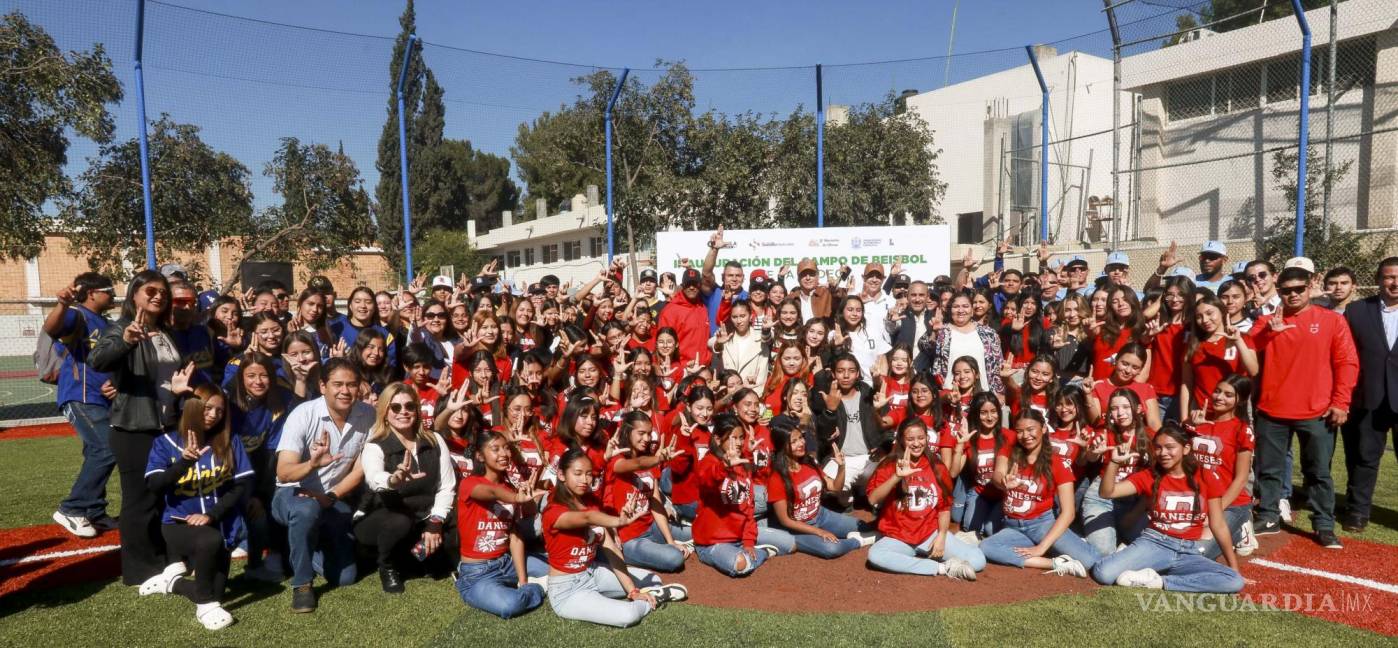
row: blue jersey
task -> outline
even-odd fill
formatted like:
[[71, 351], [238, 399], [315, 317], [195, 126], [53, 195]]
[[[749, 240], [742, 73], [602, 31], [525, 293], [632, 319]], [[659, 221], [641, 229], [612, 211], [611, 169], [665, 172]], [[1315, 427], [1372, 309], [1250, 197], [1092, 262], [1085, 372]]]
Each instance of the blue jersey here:
[[385, 352], [386, 356], [386, 363], [390, 366], [397, 366], [396, 340], [393, 334], [381, 325], [376, 324], [366, 327], [360, 327], [351, 323], [348, 315], [341, 315], [330, 321], [328, 327], [333, 341], [343, 340], [347, 350], [354, 345], [361, 331], [370, 328], [377, 330], [384, 336], [386, 344]]
[[259, 404], [246, 411], [240, 406], [236, 404], [229, 408], [228, 413], [233, 431], [240, 439], [244, 448], [248, 453], [252, 453], [264, 447], [274, 451], [279, 441], [286, 416], [300, 401], [294, 393], [274, 384], [271, 389], [281, 391], [281, 398], [285, 408], [279, 413], [275, 413], [264, 405]]
[[[710, 294], [702, 297], [706, 307], [710, 330], [710, 335], [716, 334], [718, 327], [718, 323], [717, 316], [721, 305], [723, 301], [723, 290], [722, 286], [716, 286]], [[739, 299], [748, 299], [748, 294], [746, 290], [741, 290], [735, 295], [734, 300]]]
[[[199, 457], [178, 479], [174, 487], [164, 494], [163, 524], [178, 524], [191, 514], [208, 514], [231, 489], [235, 481], [252, 478], [254, 471], [238, 435], [230, 435], [230, 463], [219, 462], [212, 450]], [[146, 477], [163, 472], [181, 461], [183, 440], [173, 432], [158, 437], [152, 445], [145, 473]], [[219, 521], [227, 546], [234, 546], [241, 534], [243, 522], [241, 513], [235, 507], [223, 515]]]
[[190, 387], [211, 382], [220, 374], [212, 373], [215, 367], [213, 339], [207, 327], [200, 324], [195, 324], [184, 330], [170, 330], [169, 334], [181, 355], [188, 362], [194, 362], [195, 370], [190, 382]]
[[91, 369], [86, 362], [89, 353], [102, 333], [112, 323], [104, 317], [81, 306], [73, 306], [64, 313], [58, 334], [54, 336], [55, 349], [62, 359], [62, 365], [58, 375], [56, 398], [58, 406], [74, 401], [88, 404], [109, 405], [110, 401], [101, 393], [101, 387], [109, 378], [108, 374]]

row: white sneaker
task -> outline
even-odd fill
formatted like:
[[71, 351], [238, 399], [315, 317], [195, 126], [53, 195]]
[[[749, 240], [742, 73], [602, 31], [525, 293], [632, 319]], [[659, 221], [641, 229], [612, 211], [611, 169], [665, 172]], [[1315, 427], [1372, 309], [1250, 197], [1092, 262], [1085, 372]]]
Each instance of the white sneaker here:
[[1293, 518], [1291, 506], [1289, 500], [1283, 497], [1279, 501], [1278, 505], [1281, 519], [1285, 522], [1289, 524], [1293, 522]]
[[172, 590], [173, 584], [188, 571], [184, 562], [177, 562], [169, 565], [160, 573], [149, 578], [139, 586], [138, 592], [139, 596], [162, 595], [169, 594]]
[[692, 553], [695, 549], [695, 544], [693, 540], [682, 540], [676, 541], [676, 544], [685, 547], [687, 547]]
[[64, 514], [60, 511], [55, 511], [52, 516], [53, 520], [67, 531], [80, 538], [93, 538], [98, 535], [98, 531], [85, 516], [71, 516]]
[[650, 594], [656, 599], [657, 603], [681, 602], [688, 599], [688, 590], [684, 585], [676, 583], [672, 583], [642, 588], [642, 592]]
[[196, 607], [196, 618], [206, 629], [213, 630], [219, 630], [233, 623], [233, 617], [222, 607], [220, 603], [214, 602], [215, 603], [198, 604]]
[[972, 546], [978, 546], [981, 541], [977, 533], [973, 531], [961, 531], [954, 534], [957, 539], [963, 543]]
[[1116, 581], [1115, 585], [1126, 587], [1133, 587], [1151, 589], [1163, 589], [1163, 579], [1159, 573], [1152, 569], [1148, 568], [1139, 570], [1128, 570], [1121, 573]]
[[1235, 554], [1242, 556], [1250, 556], [1259, 546], [1253, 527], [1253, 523], [1250, 519], [1243, 526], [1235, 547]]
[[230, 554], [230, 558], [235, 560], [242, 559], [246, 559], [248, 556], [248, 551], [241, 547], [236, 547]]
[[1087, 571], [1083, 564], [1079, 561], [1067, 555], [1060, 555], [1052, 559], [1053, 567], [1045, 573], [1049, 573], [1061, 576], [1067, 575], [1082, 578], [1087, 578]]
[[857, 531], [853, 531], [846, 535], [846, 539], [856, 540], [860, 543], [860, 547], [868, 547], [873, 545], [876, 540], [876, 535], [872, 533], [868, 533]]
[[950, 558], [942, 563], [945, 575], [953, 580], [968, 581], [974, 581], [978, 578], [975, 571], [970, 564], [963, 560], [954, 558]]
[[768, 544], [758, 544], [753, 548], [757, 551], [762, 551], [766, 553], [768, 559], [776, 557], [780, 552], [776, 546]]
[[527, 577], [527, 583], [537, 585], [546, 590], [548, 589], [549, 576], [546, 575], [542, 576], [532, 577]]

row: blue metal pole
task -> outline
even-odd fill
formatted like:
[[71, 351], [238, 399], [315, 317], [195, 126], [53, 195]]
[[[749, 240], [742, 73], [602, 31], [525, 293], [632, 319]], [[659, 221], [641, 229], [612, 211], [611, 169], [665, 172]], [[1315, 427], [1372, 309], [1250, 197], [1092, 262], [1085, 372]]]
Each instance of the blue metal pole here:
[[614, 222], [613, 199], [613, 161], [612, 112], [629, 73], [629, 68], [624, 68], [604, 111], [605, 137], [606, 204], [607, 228], [607, 251], [609, 266], [614, 256]]
[[817, 227], [824, 227], [824, 166], [823, 159], [825, 116], [823, 101], [823, 88], [822, 65], [816, 64], [816, 75], [817, 107], [816, 111], [817, 133], [817, 158], [816, 162], [817, 176]]
[[[1304, 256], [1304, 239], [1306, 227], [1306, 206], [1309, 129], [1312, 34], [1300, 0], [1292, 0], [1293, 9], [1302, 33], [1302, 42], [1300, 84], [1300, 98], [1298, 148], [1297, 194], [1294, 251], [1295, 256]], [[1332, 42], [1331, 47], [1336, 47]]]
[[405, 267], [406, 283], [411, 284], [413, 277], [413, 264], [410, 213], [409, 182], [405, 119], [405, 106], [403, 90], [409, 62], [412, 56], [414, 46], [417, 39], [415, 34], [411, 34], [405, 48], [397, 84], [397, 105], [400, 147], [400, 163], [403, 235], [405, 248]]
[[1026, 50], [1041, 90], [1041, 142], [1040, 175], [1041, 185], [1040, 208], [1040, 241], [1047, 242], [1049, 236], [1048, 211], [1049, 175], [1048, 171], [1049, 163], [1049, 151], [1048, 147], [1049, 133], [1049, 90], [1043, 75], [1033, 46], [1026, 46]]
[[156, 249], [154, 231], [146, 113], [142, 65], [143, 31], [145, 0], [137, 0], [136, 25], [134, 60], [134, 67], [139, 127], [139, 153], [142, 184], [147, 267], [153, 270], [157, 268]]

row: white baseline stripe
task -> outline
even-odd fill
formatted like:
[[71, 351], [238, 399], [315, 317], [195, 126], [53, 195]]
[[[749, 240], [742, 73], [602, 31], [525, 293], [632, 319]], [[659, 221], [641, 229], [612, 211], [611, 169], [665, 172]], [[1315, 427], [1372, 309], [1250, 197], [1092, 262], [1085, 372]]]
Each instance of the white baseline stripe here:
[[7, 567], [19, 564], [52, 560], [90, 554], [103, 553], [119, 549], [121, 545], [102, 545], [75, 550], [31, 555], [20, 558], [0, 560], [0, 567]]
[[1263, 559], [1252, 559], [1248, 563], [1258, 565], [1278, 570], [1313, 576], [1366, 587], [1398, 595], [1398, 586], [1384, 582], [1327, 571], [1295, 566]]

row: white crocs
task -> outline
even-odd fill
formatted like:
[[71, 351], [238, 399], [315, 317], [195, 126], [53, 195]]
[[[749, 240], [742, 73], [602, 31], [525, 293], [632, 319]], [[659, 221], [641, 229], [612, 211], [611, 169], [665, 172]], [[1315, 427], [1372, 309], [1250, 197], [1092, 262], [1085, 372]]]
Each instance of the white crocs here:
[[200, 604], [196, 606], [196, 618], [207, 630], [219, 630], [233, 623], [234, 619], [229, 612], [222, 608], [220, 603], [214, 602], [215, 603]]

